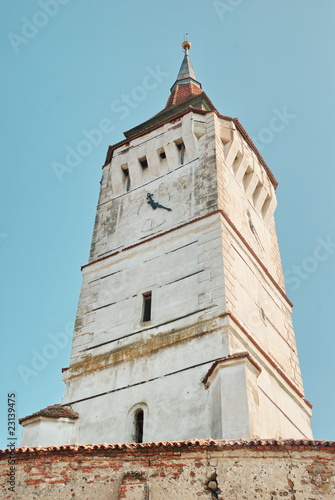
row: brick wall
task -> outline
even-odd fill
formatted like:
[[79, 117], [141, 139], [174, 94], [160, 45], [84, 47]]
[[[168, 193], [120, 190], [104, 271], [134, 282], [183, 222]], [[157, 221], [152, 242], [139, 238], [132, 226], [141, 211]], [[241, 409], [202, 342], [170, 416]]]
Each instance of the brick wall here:
[[9, 468], [8, 460], [13, 457], [8, 450], [0, 452], [0, 476], [1, 498], [14, 498], [18, 500], [68, 499], [77, 498], [83, 500], [102, 499], [157, 500], [232, 499], [278, 499], [282, 497], [292, 500], [332, 500], [335, 496], [335, 442], [307, 441], [231, 441], [194, 440], [185, 442], [118, 445], [73, 445], [45, 448], [21, 448], [16, 451], [15, 476], [15, 493], [8, 490]]

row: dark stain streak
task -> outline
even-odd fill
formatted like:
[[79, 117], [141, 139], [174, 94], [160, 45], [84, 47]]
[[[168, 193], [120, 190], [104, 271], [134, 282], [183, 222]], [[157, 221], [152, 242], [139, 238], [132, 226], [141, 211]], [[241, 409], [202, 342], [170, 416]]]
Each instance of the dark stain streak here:
[[114, 272], [109, 274], [95, 279], [89, 282], [89, 284], [93, 283], [94, 282], [99, 281], [103, 279], [119, 273], [123, 271], [121, 270]]
[[164, 287], [162, 286], [166, 286], [177, 282], [183, 280], [200, 273], [204, 271], [203, 268], [202, 270], [194, 272], [194, 273], [188, 275], [173, 281], [160, 286], [159, 288]]
[[166, 255], [177, 251], [181, 249], [191, 245], [195, 243], [197, 243], [198, 240], [196, 240], [192, 242], [184, 245], [175, 249], [165, 253]]
[[209, 360], [178, 370], [156, 377], [152, 378], [132, 384], [108, 391], [90, 396], [77, 400], [69, 402], [61, 406], [67, 406], [81, 402], [85, 401], [116, 392], [148, 383], [156, 380], [174, 375], [192, 369], [220, 360], [222, 358], [217, 358], [215, 359]]
[[100, 306], [96, 308], [92, 309], [92, 311], [96, 311], [110, 306], [117, 304], [117, 302], [112, 302], [114, 303], [105, 304], [107, 305]]
[[205, 308], [203, 308], [188, 314], [163, 323], [139, 330], [130, 334], [111, 340], [105, 342], [94, 346], [92, 346], [86, 349], [86, 351], [90, 350], [115, 342], [125, 339], [140, 333], [146, 331], [166, 325], [193, 315], [204, 311], [213, 307], [215, 306], [209, 306]]

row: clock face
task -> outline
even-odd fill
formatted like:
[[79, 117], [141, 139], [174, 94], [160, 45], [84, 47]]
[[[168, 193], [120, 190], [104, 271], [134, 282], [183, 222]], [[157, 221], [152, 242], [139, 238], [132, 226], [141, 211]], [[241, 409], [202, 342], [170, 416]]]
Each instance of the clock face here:
[[136, 226], [137, 230], [143, 233], [151, 232], [157, 228], [164, 226], [172, 212], [170, 205], [170, 196], [165, 192], [161, 194], [157, 193], [150, 194], [152, 197], [148, 198], [148, 192], [141, 192], [140, 196], [130, 201], [125, 202], [121, 209], [123, 221], [122, 227], [129, 233], [129, 223], [132, 227]]
[[160, 212], [156, 214], [152, 214], [151, 217], [147, 217], [144, 221], [142, 225], [142, 232], [147, 232], [164, 225], [166, 221], [166, 216], [164, 213]]
[[151, 199], [153, 204], [157, 204], [155, 209], [149, 202], [148, 195], [144, 202], [143, 202], [139, 211], [139, 214], [141, 222], [141, 231], [145, 233], [153, 230], [164, 225], [167, 220], [169, 211], [172, 211], [166, 209], [169, 208], [169, 196], [166, 194], [160, 195], [156, 195], [152, 194]]

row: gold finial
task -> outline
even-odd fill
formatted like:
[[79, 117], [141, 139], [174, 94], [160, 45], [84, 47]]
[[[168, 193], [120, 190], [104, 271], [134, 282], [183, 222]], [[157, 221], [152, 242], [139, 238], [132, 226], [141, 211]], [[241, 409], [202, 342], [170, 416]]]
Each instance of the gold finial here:
[[182, 48], [186, 51], [190, 49], [191, 47], [191, 43], [189, 41], [185, 40], [182, 45]]
[[186, 39], [187, 35], [186, 33], [185, 35], [185, 39], [183, 43], [182, 44], [182, 48], [184, 49], [186, 56], [188, 53], [188, 51], [191, 47], [191, 43]]

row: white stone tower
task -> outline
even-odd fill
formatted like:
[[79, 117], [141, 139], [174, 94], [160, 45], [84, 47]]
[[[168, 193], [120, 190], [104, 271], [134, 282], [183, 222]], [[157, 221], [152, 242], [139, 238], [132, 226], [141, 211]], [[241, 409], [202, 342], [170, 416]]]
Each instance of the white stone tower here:
[[69, 368], [64, 369], [65, 393], [62, 403], [21, 419], [24, 429], [21, 445], [182, 440], [192, 438], [234, 439], [239, 438], [311, 438], [310, 420], [311, 408], [304, 395], [291, 318], [291, 304], [286, 295], [274, 220], [276, 180], [239, 121], [219, 114], [197, 80], [188, 55], [190, 43], [184, 42], [185, 55], [165, 109], [152, 118], [125, 133], [125, 139], [109, 148], [103, 173], [89, 262], [83, 268], [83, 278]]

